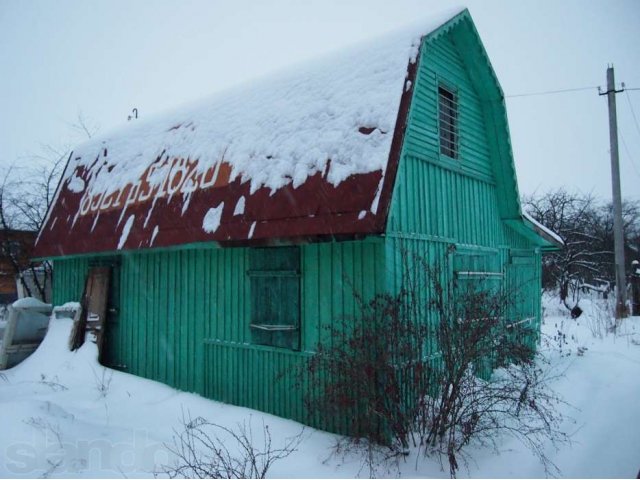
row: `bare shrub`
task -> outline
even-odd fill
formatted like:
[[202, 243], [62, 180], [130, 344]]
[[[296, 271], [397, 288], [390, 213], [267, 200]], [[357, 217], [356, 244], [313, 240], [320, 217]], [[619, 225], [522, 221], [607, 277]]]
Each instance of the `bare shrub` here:
[[420, 359], [420, 339], [425, 336], [424, 326], [412, 323], [403, 312], [408, 306], [405, 292], [396, 296], [379, 295], [370, 302], [365, 304], [359, 297], [361, 315], [359, 319], [343, 318], [328, 327], [328, 343], [318, 345], [316, 353], [309, 361], [308, 370], [315, 394], [307, 395], [306, 402], [309, 410], [324, 419], [342, 418], [347, 420], [346, 430], [356, 439], [364, 438], [400, 451], [408, 447], [414, 414], [402, 400], [406, 385], [415, 384], [427, 375], [427, 364]]
[[586, 325], [594, 338], [602, 339], [608, 334], [614, 332], [616, 328], [615, 317], [615, 302], [613, 300], [592, 301], [592, 307], [590, 312], [585, 317]]
[[460, 467], [459, 460], [466, 458], [465, 448], [473, 442], [496, 447], [502, 434], [514, 436], [537, 455], [551, 474], [555, 468], [546, 456], [543, 446], [549, 440], [552, 444], [568, 440], [559, 427], [562, 419], [556, 408], [560, 400], [548, 387], [550, 377], [543, 369], [543, 361], [534, 362], [537, 334], [528, 323], [514, 316], [517, 292], [496, 288], [482, 279], [473, 283], [444, 282], [442, 270], [417, 258], [426, 285], [411, 285], [397, 295], [378, 295], [369, 303], [360, 302], [361, 315], [357, 318], [339, 321], [329, 328], [329, 339], [320, 345], [308, 365], [310, 388], [307, 402], [312, 412], [319, 413], [321, 418], [345, 418], [352, 448], [362, 449], [363, 438], [370, 474], [375, 473], [376, 465], [384, 456], [372, 454], [371, 444], [379, 444], [388, 449], [387, 459], [398, 460], [413, 445], [428, 455], [434, 453], [447, 460], [451, 476], [455, 476]]
[[286, 439], [281, 447], [273, 447], [270, 429], [263, 421], [260, 435], [254, 435], [250, 421], [239, 424], [233, 429], [209, 421], [201, 417], [191, 418], [190, 414], [183, 413], [181, 419], [181, 431], [174, 430], [173, 444], [166, 446], [176, 458], [172, 465], [163, 465], [159, 472], [173, 478], [264, 478], [274, 463], [287, 457], [296, 451], [302, 439], [302, 430], [298, 435]]
[[46, 375], [41, 373], [40, 376], [40, 380], [38, 383], [45, 385], [50, 388], [54, 391], [65, 391], [69, 388], [59, 382], [57, 375], [48, 379]]
[[113, 377], [114, 371], [110, 369], [102, 367], [100, 374], [98, 374], [92, 366], [92, 372], [94, 377], [96, 389], [97, 389], [100, 398], [104, 398], [108, 395]]
[[41, 432], [46, 437], [51, 434], [56, 440], [59, 448], [63, 448], [62, 439], [62, 433], [59, 424], [52, 423], [40, 416], [34, 417], [33, 416], [23, 421], [25, 424], [30, 426]]
[[[37, 296], [45, 302], [51, 301], [47, 297], [52, 280], [53, 268], [52, 263], [46, 260], [41, 262], [32, 261], [32, 246], [20, 240], [18, 231], [25, 230], [33, 232], [39, 232], [44, 225], [47, 212], [53, 202], [58, 184], [72, 148], [68, 145], [55, 146], [42, 144], [40, 153], [30, 155], [25, 159], [13, 162], [8, 168], [0, 169], [0, 255], [20, 282], [27, 296]], [[76, 121], [69, 126], [83, 139], [90, 138], [98, 130], [98, 126], [86, 118], [79, 111]]]

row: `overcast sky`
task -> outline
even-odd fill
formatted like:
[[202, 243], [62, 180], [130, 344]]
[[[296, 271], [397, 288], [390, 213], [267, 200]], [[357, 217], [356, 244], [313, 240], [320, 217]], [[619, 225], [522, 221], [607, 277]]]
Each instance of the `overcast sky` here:
[[[225, 88], [413, 22], [459, 3], [420, 0], [224, 1], [83, 1], [79, 0], [35, 1], [0, 0], [0, 166], [34, 161], [32, 155], [40, 153], [40, 145], [60, 146], [82, 140], [70, 126], [80, 113], [104, 133], [126, 120], [134, 106], [144, 118]], [[506, 96], [527, 93], [593, 87], [582, 91], [546, 95], [506, 98], [520, 193], [529, 194], [563, 186], [609, 199], [611, 194], [608, 123], [606, 97], [599, 97], [596, 86], [605, 86], [607, 63], [614, 63], [617, 82], [638, 89], [617, 95], [623, 198], [640, 198], [640, 0], [532, 1], [467, 0], [468, 6]]]

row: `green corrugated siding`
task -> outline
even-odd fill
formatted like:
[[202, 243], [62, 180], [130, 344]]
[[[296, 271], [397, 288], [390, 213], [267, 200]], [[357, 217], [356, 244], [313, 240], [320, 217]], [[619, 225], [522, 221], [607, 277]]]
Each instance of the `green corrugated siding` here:
[[[502, 222], [500, 214], [508, 209], [501, 208], [492, 161], [500, 156], [494, 146], [499, 142], [490, 142], [491, 135], [509, 133], [492, 131], [486, 120], [493, 114], [483, 99], [494, 98], [498, 87], [470, 77], [466, 66], [473, 62], [463, 57], [470, 52], [460, 52], [450, 34], [426, 41], [422, 48], [400, 163], [387, 225], [386, 258], [389, 287], [393, 292], [408, 284], [425, 284], [426, 278], [414, 269], [407, 279], [405, 272], [412, 255], [420, 256], [433, 265], [437, 264], [452, 276], [453, 267], [447, 248], [454, 245], [460, 250], [467, 248], [490, 248], [505, 275], [503, 289], [515, 289], [517, 282], [523, 304], [514, 314], [532, 313], [538, 326], [540, 319], [540, 255], [529, 241]], [[456, 91], [459, 104], [459, 158], [454, 160], [440, 154], [438, 126], [438, 86], [440, 82]], [[527, 250], [538, 262], [526, 268], [509, 266], [511, 249]], [[434, 345], [429, 345], [429, 351], [433, 353]], [[435, 320], [427, 315], [428, 323]]]
[[396, 188], [394, 193], [388, 227], [388, 232], [419, 233], [455, 240], [455, 242], [491, 246], [504, 243], [503, 225], [500, 219], [494, 185], [479, 179], [460, 174], [409, 154], [403, 156], [397, 176]]
[[53, 260], [53, 305], [61, 305], [67, 302], [79, 302], [83, 292], [86, 274], [88, 270], [88, 259], [84, 258], [79, 259]]
[[[166, 383], [182, 390], [192, 391], [217, 400], [257, 409], [302, 421], [309, 421], [304, 412], [302, 390], [296, 386], [294, 374], [335, 319], [355, 316], [358, 311], [357, 295], [369, 301], [385, 285], [384, 244], [380, 241], [321, 243], [301, 246], [301, 351], [252, 345], [249, 326], [251, 315], [250, 279], [248, 275], [248, 249], [193, 249], [162, 252], [144, 251], [120, 256], [119, 324], [110, 341], [108, 358], [127, 372]], [[90, 259], [55, 260], [55, 302], [79, 301]], [[343, 426], [336, 424], [324, 427], [345, 431]]]

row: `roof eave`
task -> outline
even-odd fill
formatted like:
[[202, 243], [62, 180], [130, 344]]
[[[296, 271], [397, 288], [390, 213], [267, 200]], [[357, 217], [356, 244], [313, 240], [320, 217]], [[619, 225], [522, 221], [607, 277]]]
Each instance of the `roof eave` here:
[[545, 230], [545, 228], [534, 222], [529, 221], [523, 214], [520, 218], [505, 220], [505, 224], [532, 242], [544, 252], [558, 251], [565, 247], [561, 239], [555, 237]]

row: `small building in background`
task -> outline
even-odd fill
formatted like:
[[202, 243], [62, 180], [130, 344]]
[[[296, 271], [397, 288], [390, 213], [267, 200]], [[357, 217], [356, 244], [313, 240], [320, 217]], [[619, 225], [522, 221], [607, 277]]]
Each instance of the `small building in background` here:
[[10, 304], [21, 296], [19, 294], [20, 274], [29, 268], [34, 246], [38, 233], [33, 231], [2, 229], [0, 231], [0, 304], [5, 305]]
[[[497, 288], [520, 293], [511, 321], [530, 323], [534, 334], [523, 340], [535, 345], [540, 324], [541, 251], [559, 244], [552, 234], [523, 215], [519, 199], [503, 94], [468, 10], [458, 10], [362, 45], [215, 96], [189, 108], [150, 120], [131, 122], [117, 132], [92, 139], [72, 152], [37, 244], [36, 256], [54, 261], [54, 304], [80, 300], [84, 291], [95, 292], [95, 303], [107, 314], [101, 361], [106, 365], [219, 400], [307, 422], [302, 390], [296, 383], [295, 372], [315, 350], [333, 322], [359, 316], [359, 305], [380, 294], [395, 293], [427, 272], [416, 270], [413, 255], [441, 266], [449, 281], [488, 278]], [[437, 342], [429, 342], [429, 355], [437, 356]]]

